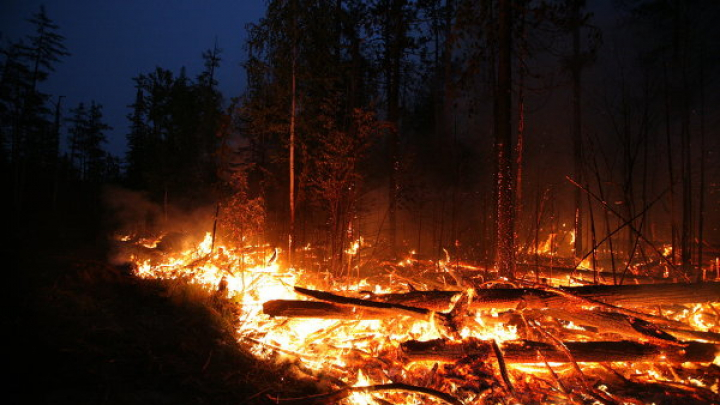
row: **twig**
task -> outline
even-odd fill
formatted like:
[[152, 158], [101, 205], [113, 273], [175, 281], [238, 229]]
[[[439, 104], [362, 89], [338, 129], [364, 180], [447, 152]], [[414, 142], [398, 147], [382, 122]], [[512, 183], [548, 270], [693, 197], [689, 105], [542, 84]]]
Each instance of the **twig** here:
[[545, 365], [547, 369], [557, 384], [561, 391], [571, 402], [576, 403], [582, 403], [582, 401], [579, 401], [575, 394], [573, 394], [571, 390], [568, 390], [562, 382], [557, 374], [551, 367], [544, 354], [540, 350], [536, 350], [538, 357], [542, 358]]
[[576, 371], [580, 379], [580, 381], [586, 393], [590, 396], [601, 402], [612, 404], [617, 403], [613, 399], [609, 397], [604, 393], [595, 389], [588, 384], [585, 374], [582, 371], [568, 347], [560, 340], [537, 325], [536, 329], [549, 338], [565, 355], [575, 371]]
[[270, 388], [266, 388], [248, 397], [238, 405], [243, 405], [248, 403], [254, 399], [265, 393], [270, 390]]
[[[567, 180], [574, 185], [587, 193], [597, 200], [607, 210], [612, 213], [625, 222], [623, 226], [627, 226], [640, 238], [649, 246], [654, 250], [656, 254], [670, 266], [673, 270], [678, 271], [677, 267], [666, 257], [662, 253], [659, 249], [640, 232], [632, 223], [637, 217], [644, 215], [649, 208], [651, 206], [663, 196], [667, 190], [663, 192], [637, 215], [632, 220], [627, 221], [622, 214], [619, 213], [611, 207], [606, 202], [586, 188], [573, 180], [569, 176], [565, 176]], [[686, 281], [690, 281], [690, 279], [683, 273], [682, 273]]]
[[506, 389], [515, 397], [515, 390], [513, 385], [510, 380], [507, 369], [502, 352], [498, 345], [496, 340], [492, 338], [491, 343], [495, 356], [497, 360], [501, 376], [506, 386]]

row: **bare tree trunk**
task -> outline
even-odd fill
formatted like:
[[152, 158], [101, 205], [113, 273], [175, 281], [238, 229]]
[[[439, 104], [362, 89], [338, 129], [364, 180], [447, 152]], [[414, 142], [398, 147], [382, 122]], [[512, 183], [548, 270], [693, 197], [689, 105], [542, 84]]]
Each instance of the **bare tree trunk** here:
[[683, 186], [682, 202], [681, 245], [681, 259], [683, 271], [689, 276], [692, 269], [692, 186], [691, 171], [692, 167], [690, 146], [691, 132], [690, 124], [691, 106], [691, 98], [688, 74], [689, 52], [689, 39], [690, 35], [688, 31], [690, 27], [687, 14], [686, 3], [677, 1], [676, 23], [676, 32], [678, 36], [675, 50], [677, 55], [680, 70], [681, 88], [680, 104], [681, 117], [680, 121], [681, 149], [681, 175]]
[[[705, 164], [706, 157], [705, 144], [705, 96], [704, 87], [705, 83], [704, 74], [704, 61], [700, 60], [700, 84], [699, 88], [700, 96], [700, 154], [700, 162], [699, 207], [698, 212], [698, 249], [697, 254], [698, 276], [698, 281], [703, 281], [704, 275], [702, 265], [703, 267], [704, 224], [705, 214], [705, 187], [706, 189], [705, 178], [706, 171]], [[703, 51], [701, 58], [705, 55]]]
[[511, 54], [512, 6], [510, 0], [499, 0], [498, 40], [499, 40], [497, 82], [496, 95], [496, 113], [495, 120], [496, 140], [495, 144], [496, 152], [497, 210], [497, 253], [496, 266], [500, 275], [513, 279], [515, 274], [514, 223], [514, 214], [512, 169], [511, 108], [511, 85], [512, 69]]
[[[588, 209], [590, 220], [591, 231], [592, 253], [592, 259], [593, 281], [595, 285], [599, 283], [598, 275], [597, 256], [595, 247], [596, 245], [596, 233], [595, 222], [591, 202], [590, 195], [587, 196], [588, 202]], [[576, 236], [576, 242], [577, 240], [577, 234]]]
[[[617, 272], [615, 260], [615, 254], [611, 232], [610, 217], [608, 210], [603, 210], [606, 233], [608, 239], [608, 243], [613, 279], [613, 284], [617, 284]], [[604, 201], [605, 200], [604, 189], [600, 174], [600, 170], [597, 161], [597, 153], [595, 148], [592, 148], [593, 165], [596, 181], [598, 185], [598, 190], [600, 198]], [[589, 209], [592, 210], [592, 206], [589, 202]], [[593, 243], [593, 247], [597, 246], [597, 244]], [[590, 146], [592, 146], [591, 142]]]
[[53, 163], [53, 180], [51, 204], [53, 214], [56, 213], [60, 179], [59, 166], [59, 161], [58, 161], [60, 146], [60, 130], [61, 104], [62, 100], [65, 96], [60, 95], [58, 98], [56, 106], [53, 131], [53, 151], [52, 155]]
[[400, 128], [399, 117], [401, 61], [403, 51], [401, 42], [404, 35], [403, 11], [406, 0], [393, 0], [387, 12], [386, 21], [386, 44], [386, 67], [388, 120], [393, 126], [389, 132], [388, 143], [390, 172], [389, 177], [389, 236], [390, 254], [394, 257], [397, 253], [397, 213], [399, 162], [399, 134]]
[[520, 24], [520, 41], [518, 61], [519, 65], [518, 102], [518, 114], [516, 150], [516, 166], [515, 197], [516, 211], [515, 209], [516, 228], [516, 234], [520, 234], [522, 230], [521, 227], [523, 223], [522, 217], [523, 203], [523, 189], [522, 185], [523, 175], [523, 164], [524, 142], [525, 128], [524, 89], [524, 83], [527, 70], [526, 62], [527, 52], [527, 43], [525, 22], [526, 14], [526, 7], [521, 5]]
[[[683, 193], [683, 202], [681, 232], [681, 259], [683, 271], [688, 275], [692, 270], [692, 189], [691, 168], [692, 170], [690, 143], [690, 109], [688, 100], [689, 94], [682, 94], [684, 99], [681, 123], [681, 147], [682, 169]], [[689, 91], [685, 84], [683, 92], [686, 93]]]
[[290, 220], [288, 236], [288, 251], [287, 255], [289, 268], [293, 266], [294, 237], [295, 229], [295, 130], [296, 108], [296, 56], [297, 51], [296, 47], [295, 6], [295, 2], [293, 2], [293, 40], [291, 74], [291, 100], [289, 134], [289, 204]]
[[677, 254], [678, 250], [677, 237], [677, 223], [675, 211], [674, 173], [671, 134], [670, 98], [669, 91], [669, 80], [668, 78], [667, 65], [664, 69], [665, 105], [665, 123], [667, 150], [667, 158], [670, 187], [670, 191], [669, 195], [670, 201], [671, 233], [671, 245], [672, 249], [671, 258], [670, 258], [673, 263], [677, 263]]
[[539, 270], [540, 260], [538, 248], [539, 248], [539, 232], [541, 224], [542, 213], [541, 198], [540, 186], [538, 185], [536, 190], [535, 213], [535, 224], [533, 241], [535, 269], [536, 281], [538, 284], [540, 281]]
[[[573, 53], [572, 72], [572, 94], [573, 122], [572, 129], [574, 168], [574, 180], [581, 184], [583, 183], [582, 174], [582, 125], [581, 102], [581, 84], [582, 58], [580, 51], [581, 1], [575, 0], [572, 3]], [[574, 221], [575, 245], [574, 243], [575, 257], [580, 257], [584, 254], [583, 249], [583, 214], [582, 210], [583, 206], [581, 191], [575, 188], [574, 193], [575, 212]]]

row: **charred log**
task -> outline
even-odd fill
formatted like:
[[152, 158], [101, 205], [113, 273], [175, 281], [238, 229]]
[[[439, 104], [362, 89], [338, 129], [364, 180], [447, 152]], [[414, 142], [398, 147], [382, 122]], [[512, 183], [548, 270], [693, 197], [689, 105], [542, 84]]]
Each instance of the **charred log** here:
[[661, 284], [617, 285], [596, 285], [566, 288], [569, 293], [614, 305], [630, 307], [639, 307], [670, 304], [685, 304], [715, 302], [720, 302], [720, 283], [716, 282], [706, 283], [683, 283]]
[[[665, 284], [615, 285], [598, 285], [562, 288], [565, 292], [578, 297], [624, 307], [644, 307], [660, 305], [720, 302], [720, 283]], [[576, 306], [576, 302], [549, 291], [533, 288], [498, 288], [496, 289], [476, 289], [470, 309], [502, 309], [531, 308], [535, 309], [548, 308], [564, 308], [569, 305]], [[404, 294], [373, 295], [373, 300], [397, 304], [406, 304], [411, 302], [413, 306], [442, 311], [450, 307], [452, 298], [459, 294], [459, 291], [415, 291]]]
[[370, 299], [374, 301], [399, 304], [408, 305], [410, 306], [444, 312], [451, 308], [453, 299], [461, 293], [460, 291], [453, 291], [432, 290], [428, 291], [412, 291], [405, 293], [375, 294], [371, 295]]
[[263, 312], [268, 315], [275, 317], [304, 318], [352, 320], [384, 319], [388, 317], [387, 312], [369, 309], [363, 309], [351, 306], [344, 306], [326, 302], [312, 301], [288, 300], [274, 300], [263, 303]]
[[[572, 360], [562, 351], [550, 344], [533, 341], [514, 341], [504, 343], [501, 348], [505, 362], [509, 364], [540, 363], [544, 361], [561, 363], [574, 362], [646, 362], [666, 361], [673, 363], [694, 362], [711, 363], [720, 352], [715, 344], [692, 342], [683, 347], [675, 346], [661, 346], [630, 341], [563, 342], [572, 356]], [[437, 339], [429, 341], [409, 341], [401, 344], [401, 350], [409, 362], [422, 361], [455, 362], [467, 357], [484, 358], [491, 356], [492, 350], [491, 342], [474, 339], [458, 342]]]
[[627, 338], [637, 339], [657, 344], [674, 345], [680, 344], [673, 334], [663, 330], [653, 324], [642, 319], [618, 313], [602, 311], [571, 311], [549, 308], [538, 312], [539, 314], [570, 322], [583, 326], [589, 326], [595, 328], [603, 333], [612, 333], [621, 335]]
[[[536, 266], [524, 264], [519, 264], [517, 269], [522, 269], [526, 278], [535, 278], [536, 276], [542, 279], [553, 280], [560, 282], [566, 282], [571, 279], [594, 283], [596, 278], [599, 282], [611, 285], [614, 281], [612, 272], [602, 271], [595, 272], [595, 271], [583, 269], [576, 269], [572, 267], [541, 265]], [[671, 278], [667, 278], [635, 275], [626, 275], [624, 281], [631, 284], [644, 284], [667, 283], [672, 283], [677, 281]]]
[[332, 293], [307, 289], [295, 286], [295, 292], [319, 300], [346, 306], [350, 306], [369, 309], [386, 313], [390, 315], [403, 315], [426, 320], [433, 314], [433, 311], [425, 308], [413, 307], [408, 305], [374, 301], [337, 295]]

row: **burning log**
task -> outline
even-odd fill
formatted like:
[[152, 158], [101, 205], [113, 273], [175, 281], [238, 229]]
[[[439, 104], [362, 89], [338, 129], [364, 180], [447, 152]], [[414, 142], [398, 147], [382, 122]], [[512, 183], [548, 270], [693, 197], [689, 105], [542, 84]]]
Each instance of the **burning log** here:
[[689, 330], [685, 329], [671, 328], [666, 328], [665, 331], [670, 334], [679, 339], [696, 340], [700, 340], [705, 341], [711, 343], [720, 344], [720, 334], [712, 332], [708, 332]]
[[[577, 269], [570, 267], [542, 265], [537, 266], [524, 264], [518, 264], [517, 267], [525, 272], [525, 278], [538, 277], [542, 279], [555, 280], [559, 282], [566, 282], [571, 278], [588, 282], [593, 282], [597, 279], [598, 281], [609, 285], [613, 283], [614, 279], [613, 274], [607, 271], [595, 271], [583, 269]], [[626, 283], [648, 284], [663, 283], [673, 283], [675, 279], [648, 276], [632, 275], [627, 275], [623, 278]], [[616, 274], [616, 278], [620, 278], [620, 274]]]
[[[446, 311], [451, 308], [453, 299], [461, 293], [460, 291], [444, 291], [440, 290], [420, 291], [415, 290], [405, 293], [371, 294], [371, 300], [376, 301], [390, 303], [400, 303], [411, 306], [420, 308], [424, 308], [437, 311]], [[514, 306], [508, 308], [515, 308]]]
[[[572, 322], [578, 325], [593, 327], [603, 331], [622, 335], [628, 338], [641, 339], [660, 344], [676, 344], [675, 339], [700, 340], [720, 344], [720, 334], [676, 328], [664, 328], [660, 330], [649, 327], [644, 321], [623, 315], [609, 312], [589, 311], [576, 312], [557, 309], [546, 309], [536, 314], [550, 316], [554, 318]], [[263, 313], [272, 317], [303, 318], [346, 320], [378, 320], [387, 319], [391, 316], [387, 310], [377, 310], [317, 301], [291, 300], [273, 300], [263, 303]], [[398, 315], [392, 312], [392, 316]]]
[[[708, 302], [720, 302], [720, 283], [710, 283], [617, 285], [598, 285], [562, 288], [568, 294], [583, 298], [623, 307], [650, 307], [659, 305], [703, 303]], [[533, 288], [497, 288], [495, 289], [476, 289], [470, 309], [515, 309], [519, 307], [535, 309], [548, 308], [564, 308], [569, 305], [573, 306], [577, 304], [564, 297], [549, 291]], [[452, 298], [459, 294], [459, 291], [415, 291], [403, 294], [393, 294], [373, 295], [373, 300], [390, 303], [409, 305], [439, 311], [443, 311], [450, 307]]]
[[683, 345], [677, 341], [672, 333], [667, 333], [654, 325], [644, 320], [623, 314], [603, 311], [568, 311], [560, 309], [548, 308], [537, 313], [550, 316], [554, 318], [572, 322], [578, 325], [593, 327], [604, 333], [613, 333], [622, 335], [628, 338], [645, 340], [656, 344], [673, 345]]
[[597, 285], [574, 287], [565, 289], [573, 294], [614, 305], [629, 307], [640, 307], [671, 304], [687, 304], [713, 302], [720, 302], [720, 283], [716, 282], [706, 283], [683, 283], [661, 284], [617, 285]]
[[[408, 293], [372, 295], [370, 300], [342, 296], [326, 292], [295, 287], [296, 292], [325, 302], [282, 300], [269, 301], [264, 306], [264, 313], [273, 316], [338, 319], [383, 319], [390, 315], [402, 314], [414, 317], [426, 318], [434, 311], [444, 312], [450, 309], [454, 298], [462, 292], [456, 291], [413, 291]], [[602, 302], [608, 304], [632, 307], [668, 304], [683, 304], [703, 302], [720, 302], [720, 283], [697, 283], [695, 284], [667, 284], [612, 286], [592, 286], [570, 287], [563, 290], [578, 297]], [[549, 291], [532, 288], [500, 288], [496, 289], [477, 289], [469, 309], [499, 309], [503, 310], [520, 308], [535, 309], [553, 308], [563, 310], [569, 306], [576, 310], [577, 302]], [[607, 326], [603, 324], [590, 326]]]
[[388, 318], [387, 311], [379, 310], [375, 310], [368, 308], [359, 308], [345, 305], [345, 306], [326, 302], [312, 301], [288, 300], [274, 300], [263, 303], [263, 313], [273, 317], [304, 318], [351, 320], [359, 320], [382, 319]]
[[[564, 342], [575, 362], [650, 362], [667, 361], [673, 363], [695, 362], [702, 363], [713, 362], [720, 351], [716, 345], [708, 343], [690, 342], [683, 347], [675, 346], [663, 347], [656, 345], [631, 341], [595, 341], [591, 342]], [[483, 358], [490, 356], [493, 351], [491, 342], [474, 339], [459, 342], [437, 339], [428, 341], [409, 341], [401, 344], [401, 350], [408, 361], [413, 362], [419, 361], [456, 362], [466, 357]], [[571, 362], [567, 355], [553, 345], [541, 342], [521, 340], [522, 341], [505, 342], [501, 348], [505, 362], [509, 364], [536, 363], [543, 363], [543, 357], [547, 362], [566, 363]]]
[[347, 306], [351, 306], [370, 309], [375, 311], [384, 312], [390, 315], [404, 315], [427, 320], [434, 312], [426, 308], [414, 307], [402, 304], [372, 301], [356, 298], [342, 296], [326, 292], [313, 290], [295, 286], [294, 288], [297, 293], [320, 300]]
[[[685, 339], [696, 332], [683, 333], [684, 324], [674, 321], [613, 306], [605, 301], [629, 304], [650, 301], [658, 303], [676, 303], [720, 300], [718, 296], [719, 283], [702, 283], [698, 284], [609, 286], [587, 286], [550, 290], [538, 288], [490, 289], [479, 289], [467, 309], [539, 309], [549, 316], [619, 334], [630, 338], [665, 344], [676, 344], [675, 335]], [[404, 315], [418, 319], [429, 320], [434, 312], [446, 323], [451, 320], [451, 314], [441, 313], [449, 308], [461, 292], [451, 291], [414, 291], [403, 294], [372, 295], [373, 300], [348, 297], [321, 291], [295, 287], [295, 292], [326, 302], [283, 300], [268, 301], [264, 305], [264, 313], [273, 316], [302, 318], [337, 319], [386, 319], [391, 316]], [[607, 306], [604, 311], [578, 311], [582, 306], [595, 304]], [[717, 336], [711, 335], [699, 338], [713, 342], [717, 340]], [[654, 324], [673, 329], [668, 335]], [[698, 293], [694, 295], [690, 294], [690, 290]]]

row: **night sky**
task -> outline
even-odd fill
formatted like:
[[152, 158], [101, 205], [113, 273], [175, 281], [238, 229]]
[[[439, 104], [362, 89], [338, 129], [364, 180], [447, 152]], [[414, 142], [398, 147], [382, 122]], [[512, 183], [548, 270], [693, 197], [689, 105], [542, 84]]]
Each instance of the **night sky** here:
[[216, 37], [219, 47], [223, 50], [221, 66], [217, 74], [220, 89], [226, 98], [241, 95], [245, 85], [245, 72], [240, 65], [245, 59], [246, 24], [258, 21], [265, 11], [265, 0], [216, 0], [209, 2], [194, 0], [4, 0], [0, 2], [0, 42], [5, 43], [19, 39], [32, 32], [32, 25], [27, 21], [44, 3], [48, 15], [59, 27], [59, 33], [65, 36], [65, 45], [71, 54], [58, 64], [56, 70], [40, 89], [52, 95], [54, 103], [59, 95], [65, 96], [62, 102], [65, 118], [69, 117], [69, 110], [81, 102], [89, 104], [92, 99], [103, 105], [105, 121], [115, 129], [108, 132], [108, 150], [120, 157], [124, 155], [128, 122], [125, 116], [131, 111], [127, 106], [134, 102], [135, 90], [131, 79], [139, 74], [151, 72], [157, 66], [179, 73], [181, 67], [186, 66], [188, 76], [195, 77], [202, 69], [202, 51], [212, 48]]

